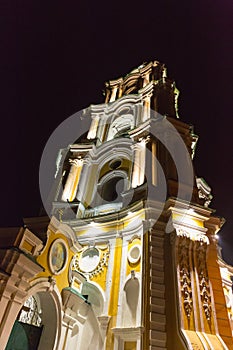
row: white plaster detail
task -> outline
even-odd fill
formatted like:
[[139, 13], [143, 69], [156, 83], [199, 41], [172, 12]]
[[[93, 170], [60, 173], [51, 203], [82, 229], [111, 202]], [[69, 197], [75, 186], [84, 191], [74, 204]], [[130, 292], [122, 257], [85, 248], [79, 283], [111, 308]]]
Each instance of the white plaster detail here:
[[73, 252], [77, 252], [78, 251], [82, 248], [80, 244], [78, 243], [77, 238], [75, 232], [72, 227], [65, 223], [63, 223], [58, 220], [57, 220], [55, 216], [52, 216], [48, 228], [48, 230], [54, 232], [55, 234], [59, 234], [60, 233], [64, 234], [66, 238], [67, 238], [69, 243], [69, 247]]
[[69, 161], [71, 164], [71, 166], [66, 182], [62, 196], [62, 201], [66, 202], [68, 201], [69, 202], [74, 200], [77, 190], [80, 175], [83, 164], [83, 159], [70, 159]]
[[110, 298], [110, 294], [112, 283], [112, 279], [114, 263], [114, 252], [116, 245], [116, 240], [115, 238], [111, 238], [109, 241], [109, 256], [107, 272], [106, 277], [106, 285], [105, 296], [106, 300], [104, 304], [103, 310], [103, 314], [106, 315], [108, 314], [109, 302]]
[[141, 256], [141, 248], [139, 244], [135, 244], [137, 245], [133, 245], [130, 249], [127, 256], [130, 263], [135, 264], [140, 260]]
[[43, 242], [35, 235], [28, 229], [26, 228], [23, 233], [23, 236], [20, 243], [19, 248], [28, 254], [28, 253], [34, 256], [37, 256], [43, 248]]
[[132, 183], [132, 187], [135, 188], [143, 184], [144, 183], [145, 171], [146, 151], [146, 141], [147, 140], [143, 139], [141, 141], [135, 144], [134, 143], [133, 149], [134, 147], [134, 162], [133, 166]]
[[94, 271], [98, 265], [100, 261], [100, 254], [97, 248], [93, 247], [90, 247], [83, 251], [80, 257], [79, 262], [79, 269], [86, 273]]
[[201, 242], [201, 241], [209, 245], [209, 238], [202, 232], [197, 231], [199, 230], [185, 229], [184, 229], [180, 226], [175, 225], [176, 231], [177, 236], [184, 237], [186, 237], [193, 241], [197, 241]]
[[144, 327], [129, 327], [125, 328], [113, 328], [112, 330], [115, 336], [125, 341], [135, 341], [139, 339], [142, 335], [144, 331]]
[[42, 320], [42, 324], [44, 325], [44, 329], [42, 333], [38, 348], [38, 350], [50, 349], [55, 350], [59, 350], [59, 344], [61, 335], [62, 313], [62, 301], [61, 297], [60, 292], [52, 279], [50, 281], [46, 278], [39, 278], [32, 281], [31, 286], [26, 297], [25, 297], [23, 303], [30, 295], [38, 295], [40, 299], [41, 308], [42, 312], [41, 314]]

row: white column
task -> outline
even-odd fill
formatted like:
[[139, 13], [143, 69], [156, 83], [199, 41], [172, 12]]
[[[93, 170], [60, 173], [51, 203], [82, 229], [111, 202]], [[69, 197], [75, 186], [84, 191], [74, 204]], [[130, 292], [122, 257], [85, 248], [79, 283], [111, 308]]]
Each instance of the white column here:
[[100, 117], [99, 115], [95, 115], [94, 117], [93, 115], [93, 118], [88, 134], [87, 138], [90, 139], [95, 139], [97, 134], [97, 130], [99, 122]]
[[19, 254], [18, 252], [13, 252], [9, 250], [8, 255], [6, 252], [4, 259], [8, 260], [15, 267], [10, 271], [10, 275], [3, 290], [3, 294], [1, 296], [0, 304], [0, 308], [2, 312], [0, 323], [0, 349], [5, 349], [9, 337], [13, 326], [19, 312], [22, 306], [30, 286], [30, 280], [38, 273], [42, 271], [42, 268], [23, 254]]
[[143, 121], [145, 121], [150, 118], [150, 96], [146, 96], [144, 100], [143, 109]]
[[78, 201], [82, 202], [84, 197], [85, 194], [86, 196], [86, 182], [90, 175], [91, 164], [86, 157], [85, 159], [84, 157], [83, 161], [82, 170], [82, 176], [80, 176], [77, 193], [77, 195], [76, 197]]
[[111, 96], [109, 102], [112, 102], [116, 100], [117, 91], [118, 87], [116, 86], [115, 85], [112, 89]]
[[8, 304], [11, 299], [11, 295], [14, 291], [15, 293], [15, 288], [7, 285], [4, 291], [4, 293], [5, 294], [1, 295], [0, 312], [0, 325], [1, 323], [3, 318], [5, 314]]
[[139, 185], [142, 185], [144, 183], [145, 173], [145, 162], [146, 158], [145, 160], [146, 152], [146, 140], [143, 139], [140, 143], [140, 149], [141, 147], [140, 154], [140, 170]]
[[[6, 346], [12, 330], [14, 323], [19, 312], [22, 306], [21, 298], [20, 297], [17, 301], [15, 297], [13, 300], [9, 301], [8, 307], [4, 315], [5, 316], [0, 328], [0, 349], [5, 349]], [[24, 294], [23, 297], [25, 296]]]
[[62, 201], [68, 202], [66, 201], [69, 201], [70, 202], [74, 200], [76, 194], [79, 181], [79, 179], [83, 163], [83, 159], [73, 159], [75, 160], [70, 160], [71, 165], [72, 163], [70, 170], [64, 189], [62, 196]]
[[138, 144], [135, 144], [134, 147], [134, 159], [133, 166], [132, 183], [132, 188], [136, 188], [138, 186], [139, 180], [139, 174], [140, 170], [139, 163], [140, 153], [139, 155], [140, 149]]
[[133, 168], [132, 183], [132, 188], [135, 188], [143, 184], [144, 182], [145, 170], [145, 166], [146, 146], [146, 140], [143, 139], [143, 140], [135, 145], [134, 160]]
[[151, 140], [152, 143], [151, 148], [152, 148], [151, 150], [152, 154], [151, 155], [152, 159], [151, 164], [152, 180], [152, 185], [157, 186], [158, 179], [156, 178], [158, 177], [157, 172], [157, 165], [156, 161], [157, 153], [156, 144], [155, 140]]

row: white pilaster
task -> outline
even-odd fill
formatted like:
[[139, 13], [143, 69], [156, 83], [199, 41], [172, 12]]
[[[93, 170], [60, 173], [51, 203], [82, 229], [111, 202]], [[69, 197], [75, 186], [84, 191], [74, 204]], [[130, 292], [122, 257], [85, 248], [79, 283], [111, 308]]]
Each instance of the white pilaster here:
[[145, 169], [146, 148], [146, 140], [143, 139], [143, 140], [138, 143], [134, 145], [134, 161], [133, 168], [132, 183], [132, 187], [135, 188], [143, 184], [144, 183]]
[[71, 166], [70, 170], [64, 189], [62, 196], [62, 201], [69, 202], [74, 200], [76, 194], [80, 175], [83, 163], [83, 160], [81, 159], [73, 159], [75, 160], [70, 160]]

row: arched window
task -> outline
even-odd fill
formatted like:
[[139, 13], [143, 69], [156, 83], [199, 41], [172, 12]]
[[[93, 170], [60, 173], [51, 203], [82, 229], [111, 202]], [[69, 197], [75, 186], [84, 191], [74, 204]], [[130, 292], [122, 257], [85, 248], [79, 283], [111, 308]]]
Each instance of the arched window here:
[[24, 349], [26, 350], [43, 349], [46, 347], [40, 347], [39, 345], [41, 337], [43, 327], [42, 322], [40, 300], [39, 295], [35, 294], [37, 295], [30, 296], [25, 302], [18, 315], [17, 319], [14, 324], [5, 350], [10, 350], [14, 349], [17, 350]]
[[110, 140], [114, 138], [114, 137], [118, 137], [121, 135], [134, 128], [135, 121], [134, 120], [134, 116], [130, 114], [124, 114], [126, 115], [121, 115], [116, 118], [112, 123], [109, 128], [107, 140]]
[[128, 181], [127, 180], [127, 174], [125, 171], [119, 170], [115, 170], [111, 171], [102, 178], [99, 182], [97, 191], [98, 193], [98, 204], [96, 205], [101, 205], [111, 203], [118, 203], [123, 201], [122, 194], [123, 192], [127, 190]]
[[32, 296], [30, 296], [25, 302], [19, 314], [18, 321], [20, 321], [20, 322], [32, 325], [39, 327], [42, 325], [42, 320], [40, 316], [41, 312], [40, 307], [40, 301], [38, 296], [36, 295]]
[[116, 176], [116, 177], [111, 178], [103, 184], [101, 188], [100, 189], [99, 193], [101, 197], [104, 201], [111, 202], [118, 202], [122, 200], [121, 195], [121, 194], [124, 190], [124, 178], [120, 176]]

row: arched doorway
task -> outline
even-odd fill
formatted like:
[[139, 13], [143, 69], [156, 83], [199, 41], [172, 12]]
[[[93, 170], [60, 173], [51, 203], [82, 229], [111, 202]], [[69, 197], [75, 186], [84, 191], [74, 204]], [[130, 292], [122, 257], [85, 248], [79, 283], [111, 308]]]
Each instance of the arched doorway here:
[[57, 312], [54, 300], [51, 294], [47, 292], [39, 292], [30, 296], [23, 305], [18, 315], [13, 327], [5, 350], [33, 350], [56, 349], [55, 345], [57, 334]]
[[41, 314], [40, 299], [37, 294], [29, 297], [25, 302], [18, 315], [17, 319], [14, 324], [9, 340], [5, 349], [8, 350], [34, 350], [38, 349], [38, 346], [43, 328], [42, 321], [40, 314]]

